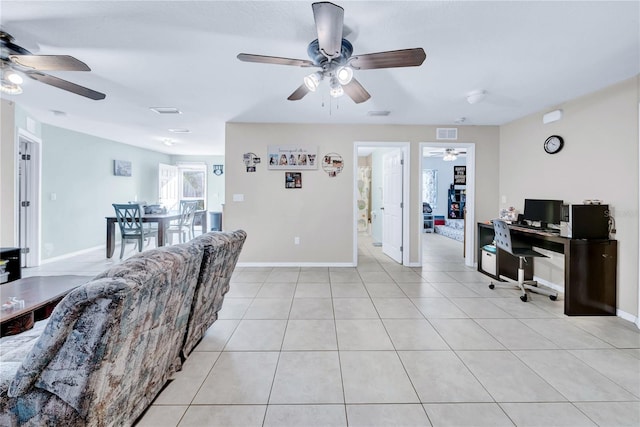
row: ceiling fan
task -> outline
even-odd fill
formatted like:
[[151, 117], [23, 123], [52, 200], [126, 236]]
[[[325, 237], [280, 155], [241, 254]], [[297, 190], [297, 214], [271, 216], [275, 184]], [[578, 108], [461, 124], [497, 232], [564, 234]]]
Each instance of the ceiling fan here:
[[444, 148], [427, 148], [424, 152], [424, 157], [441, 157], [445, 161], [452, 161], [456, 160], [460, 156], [465, 156], [467, 153], [466, 149]]
[[318, 2], [312, 4], [313, 11], [318, 37], [308, 45], [307, 52], [311, 60], [297, 59], [241, 53], [237, 57], [240, 61], [307, 67], [319, 67], [320, 71], [315, 72], [305, 77], [303, 84], [287, 98], [293, 101], [302, 99], [307, 93], [315, 91], [322, 80], [328, 79], [331, 97], [339, 97], [345, 93], [356, 103], [366, 102], [371, 96], [353, 76], [353, 70], [360, 70], [420, 66], [427, 56], [422, 48], [406, 49], [359, 55], [353, 55], [353, 45], [343, 37], [344, 8], [329, 2]]
[[34, 55], [26, 49], [13, 43], [13, 37], [9, 34], [0, 30], [0, 70], [1, 74], [0, 91], [10, 94], [18, 94], [22, 92], [20, 85], [23, 81], [21, 74], [41, 82], [93, 100], [101, 100], [105, 98], [105, 94], [90, 89], [45, 73], [40, 71], [92, 71], [85, 63], [71, 56], [65, 55]]

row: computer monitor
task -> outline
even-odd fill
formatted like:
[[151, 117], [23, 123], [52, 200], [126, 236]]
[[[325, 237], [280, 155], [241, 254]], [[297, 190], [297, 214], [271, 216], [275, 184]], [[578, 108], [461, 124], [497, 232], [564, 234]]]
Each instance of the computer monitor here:
[[554, 224], [559, 225], [561, 220], [561, 215], [563, 200], [525, 199], [523, 218], [525, 220], [540, 222], [540, 228], [546, 228], [550, 224]]

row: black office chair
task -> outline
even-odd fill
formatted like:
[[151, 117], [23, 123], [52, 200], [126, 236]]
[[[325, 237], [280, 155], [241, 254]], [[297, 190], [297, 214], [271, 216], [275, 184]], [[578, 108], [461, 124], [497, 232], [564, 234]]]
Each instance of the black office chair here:
[[[537, 257], [545, 257], [547, 256], [533, 250], [532, 246], [528, 245], [512, 240], [510, 230], [506, 222], [501, 220], [492, 220], [494, 227], [495, 236], [494, 238], [496, 247], [501, 249], [511, 254], [519, 259], [518, 276], [517, 285], [522, 292], [520, 299], [524, 302], [528, 300], [527, 290], [544, 295], [549, 296], [550, 299], [555, 301], [557, 298], [557, 292], [538, 287], [537, 281], [524, 279], [525, 274], [524, 265], [528, 258]], [[493, 290], [496, 286], [492, 281], [488, 287]]]

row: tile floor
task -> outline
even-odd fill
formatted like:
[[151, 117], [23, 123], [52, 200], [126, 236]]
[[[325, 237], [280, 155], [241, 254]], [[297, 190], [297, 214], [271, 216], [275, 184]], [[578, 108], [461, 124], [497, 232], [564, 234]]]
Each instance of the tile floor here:
[[[179, 372], [139, 421], [136, 426], [523, 426], [640, 426], [640, 331], [631, 323], [615, 317], [564, 317], [563, 302], [532, 294], [528, 303], [521, 302], [516, 291], [505, 289], [488, 290], [486, 277], [463, 264], [462, 244], [438, 235], [424, 234], [423, 268], [407, 268], [393, 263], [364, 236], [360, 236], [358, 268], [237, 268], [219, 318]], [[105, 260], [102, 250], [84, 256], [25, 270], [25, 274], [96, 274], [117, 261]]]

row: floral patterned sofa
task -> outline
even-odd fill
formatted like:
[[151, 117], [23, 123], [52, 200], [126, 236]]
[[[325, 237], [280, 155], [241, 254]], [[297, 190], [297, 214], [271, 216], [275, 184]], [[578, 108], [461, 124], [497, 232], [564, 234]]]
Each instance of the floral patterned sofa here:
[[97, 426], [132, 425], [151, 403], [171, 376], [182, 367], [182, 363], [215, 320], [246, 237], [246, 232], [239, 231], [206, 233], [187, 243], [145, 251], [103, 272], [87, 283], [71, 291], [57, 306], [44, 326], [12, 337], [3, 337], [0, 343], [0, 425], [55, 426]]
[[435, 225], [435, 232], [458, 241], [464, 241], [464, 219], [446, 219], [444, 225]]

